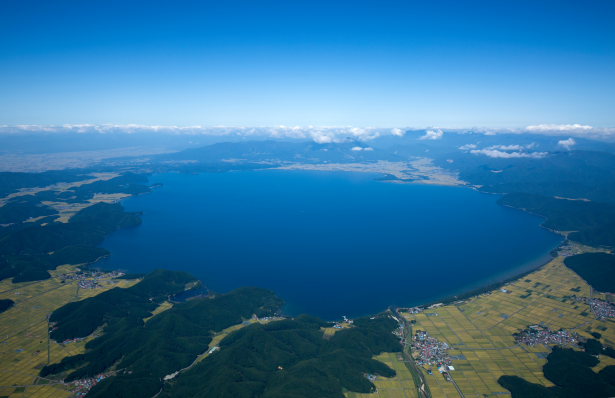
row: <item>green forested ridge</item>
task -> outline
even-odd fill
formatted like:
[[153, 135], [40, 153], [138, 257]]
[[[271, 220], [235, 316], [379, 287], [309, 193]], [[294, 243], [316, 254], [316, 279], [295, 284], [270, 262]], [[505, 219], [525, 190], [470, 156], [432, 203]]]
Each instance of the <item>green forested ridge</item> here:
[[608, 366], [597, 373], [590, 369], [599, 363], [598, 358], [587, 352], [576, 351], [559, 347], [555, 347], [549, 355], [543, 369], [545, 377], [554, 383], [554, 387], [545, 387], [541, 385], [531, 383], [522, 378], [515, 376], [502, 376], [498, 381], [502, 386], [511, 391], [513, 398], [572, 398], [576, 397], [603, 398], [615, 396], [615, 366]]
[[6, 196], [6, 195], [17, 191], [22, 188], [39, 187], [43, 187], [62, 182], [72, 182], [80, 180], [84, 178], [80, 173], [69, 171], [47, 171], [39, 173], [19, 172], [0, 172], [0, 196]]
[[543, 196], [557, 196], [576, 199], [583, 198], [598, 202], [615, 203], [615, 155], [605, 152], [583, 151], [566, 151], [562, 152], [551, 153], [543, 158], [493, 158], [470, 154], [457, 155], [452, 166], [444, 161], [440, 164], [448, 168], [453, 167], [459, 171], [461, 179], [476, 185], [480, 185], [482, 190], [494, 193], [528, 193]]
[[[106, 380], [95, 387], [87, 396], [96, 397], [151, 397], [161, 388], [163, 376], [189, 365], [196, 357], [207, 349], [212, 337], [212, 333], [240, 323], [254, 314], [261, 316], [272, 315], [281, 309], [282, 301], [269, 291], [256, 288], [242, 288], [213, 298], [200, 298], [176, 305], [172, 308], [157, 315], [145, 323], [142, 319], [145, 309], [143, 305], [135, 307], [130, 305], [120, 312], [115, 311], [116, 299], [125, 299], [116, 293], [100, 298], [95, 304], [92, 300], [86, 305], [66, 307], [63, 315], [73, 324], [89, 317], [90, 313], [97, 310], [93, 305], [109, 310], [104, 319], [106, 324], [103, 335], [86, 344], [86, 353], [63, 359], [60, 363], [47, 366], [40, 371], [42, 376], [69, 371], [66, 381], [97, 375], [115, 364], [119, 371], [117, 375]], [[134, 287], [150, 293], [167, 277], [151, 274]], [[155, 288], [141, 285], [149, 280], [156, 280]], [[157, 271], [167, 273], [171, 271]]]
[[5, 224], [18, 223], [28, 220], [26, 219], [57, 214], [57, 211], [50, 207], [42, 204], [32, 195], [27, 195], [25, 196], [17, 197], [9, 201], [4, 206], [0, 207], [0, 224]]
[[112, 193], [123, 193], [135, 195], [145, 193], [150, 191], [150, 187], [146, 185], [148, 179], [145, 174], [125, 173], [109, 180], [103, 180], [79, 186], [62, 193], [63, 200], [82, 202], [92, 198], [97, 193], [109, 194]]
[[513, 193], [504, 195], [498, 203], [525, 210], [532, 213], [540, 215], [546, 218], [544, 226], [551, 229], [561, 231], [575, 231], [568, 235], [568, 239], [592, 246], [600, 246], [615, 247], [615, 205], [608, 203], [589, 202], [577, 200], [560, 199], [525, 193]]
[[14, 282], [44, 279], [49, 277], [47, 270], [54, 268], [65, 260], [69, 260], [73, 263], [88, 263], [107, 253], [95, 247], [109, 234], [119, 229], [138, 225], [141, 221], [138, 213], [126, 213], [120, 204], [97, 203], [80, 211], [71, 218], [68, 223], [53, 222], [43, 225], [35, 223], [0, 232], [0, 279], [14, 277]]
[[67, 246], [61, 249], [54, 251], [49, 258], [50, 264], [55, 267], [64, 264], [80, 264], [93, 262], [96, 260], [109, 254], [109, 253], [106, 249], [98, 247], [83, 245], [75, 245], [71, 246]]
[[452, 165], [441, 160], [443, 167], [453, 167], [459, 172], [460, 178], [474, 185], [480, 186], [481, 191], [504, 194], [501, 204], [526, 210], [545, 217], [545, 227], [561, 231], [576, 231], [569, 235], [570, 239], [587, 245], [615, 247], [615, 155], [609, 153], [588, 151], [567, 151], [551, 153], [543, 158], [493, 158], [470, 154], [455, 155]]
[[599, 291], [606, 292], [615, 292], [615, 255], [604, 253], [585, 253], [569, 257], [564, 260], [564, 264], [581, 276], [585, 280], [594, 288]]
[[110, 319], [119, 318], [134, 318], [141, 319], [149, 316], [154, 309], [171, 295], [184, 291], [186, 284], [195, 281], [194, 277], [184, 272], [157, 270], [145, 276], [143, 280], [131, 287], [126, 289], [116, 288], [109, 290], [87, 299], [66, 304], [53, 312], [50, 317], [50, 321], [56, 323], [51, 333], [51, 338], [59, 342], [69, 339], [87, 336]]
[[345, 390], [368, 393], [374, 391], [374, 386], [364, 374], [375, 374], [392, 378], [396, 373], [384, 364], [371, 358], [382, 352], [396, 352], [402, 350], [399, 341], [391, 332], [398, 326], [395, 321], [382, 315], [373, 319], [364, 318], [356, 320], [353, 328], [338, 331], [329, 339], [325, 339], [320, 328], [325, 322], [312, 317], [302, 316], [292, 320], [283, 320], [264, 325], [255, 324], [232, 333], [220, 343], [221, 350], [213, 354], [166, 386], [160, 397], [220, 397], [309, 398], [313, 397], [330, 398], [343, 398]]

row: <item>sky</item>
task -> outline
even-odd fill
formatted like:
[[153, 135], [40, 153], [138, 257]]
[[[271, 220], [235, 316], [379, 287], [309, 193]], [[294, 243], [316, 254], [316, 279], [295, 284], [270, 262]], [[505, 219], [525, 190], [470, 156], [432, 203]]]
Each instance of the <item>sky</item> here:
[[232, 126], [368, 126], [517, 127], [541, 124], [579, 124], [615, 128], [615, 1], [543, 1], [539, 0], [443, 1], [319, 1], [228, 1], [4, 0], [0, 2], [0, 124], [114, 124]]

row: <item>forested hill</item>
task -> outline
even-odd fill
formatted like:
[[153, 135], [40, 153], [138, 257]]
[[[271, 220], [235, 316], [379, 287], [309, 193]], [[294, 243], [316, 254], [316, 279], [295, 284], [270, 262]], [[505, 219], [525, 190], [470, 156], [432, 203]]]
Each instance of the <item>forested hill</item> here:
[[572, 398], [581, 397], [604, 398], [615, 396], [615, 366], [606, 366], [596, 373], [593, 369], [600, 361], [598, 354], [605, 354], [612, 357], [612, 351], [606, 351], [597, 340], [589, 340], [584, 352], [578, 351], [572, 349], [555, 346], [547, 358], [547, 362], [543, 368], [544, 377], [555, 385], [550, 387], [532, 383], [518, 376], [502, 376], [498, 381], [501, 385], [510, 391], [513, 398]]
[[177, 397], [244, 398], [254, 397], [273, 398], [344, 398], [345, 390], [363, 393], [375, 392], [375, 387], [364, 375], [371, 374], [387, 377], [395, 377], [395, 371], [372, 357], [383, 352], [396, 352], [402, 350], [399, 341], [391, 332], [397, 327], [396, 321], [384, 315], [375, 317], [356, 319], [352, 328], [339, 331], [329, 339], [325, 339], [320, 328], [325, 323], [318, 319], [305, 316], [292, 320], [283, 320], [264, 325], [256, 324], [240, 330], [230, 335], [220, 343], [221, 350], [210, 356], [166, 386], [160, 397], [173, 398]]
[[615, 155], [609, 153], [586, 151], [553, 152], [539, 158], [494, 158], [469, 154], [458, 154], [446, 167], [453, 168], [459, 172], [461, 179], [479, 187], [482, 191], [503, 194], [501, 204], [525, 210], [546, 217], [545, 226], [554, 230], [572, 232], [568, 237], [572, 240], [589, 245], [596, 246], [615, 247]]
[[606, 253], [586, 253], [565, 258], [564, 264], [570, 268], [578, 274], [585, 280], [595, 289], [602, 292], [606, 292], [615, 293], [615, 255]]
[[496, 158], [466, 153], [462, 153], [452, 157], [453, 163], [440, 162], [443, 166], [456, 169], [461, 179], [475, 185], [479, 185], [485, 192], [500, 193], [524, 193], [552, 197], [556, 196], [574, 199], [586, 199], [597, 202], [615, 203], [615, 155], [610, 153], [593, 151], [566, 151], [549, 153], [545, 157], [533, 158], [529, 157], [513, 158]]
[[570, 200], [523, 193], [512, 193], [503, 196], [499, 201], [500, 204], [524, 210], [545, 217], [544, 226], [553, 230], [569, 232], [568, 239], [592, 246], [615, 247], [615, 205], [608, 203], [592, 202], [576, 200]]
[[195, 278], [184, 272], [161, 270], [157, 270], [145, 276], [139, 283], [129, 288], [115, 288], [83, 300], [66, 304], [53, 312], [50, 317], [50, 321], [54, 324], [51, 334], [51, 338], [59, 342], [69, 339], [84, 337], [89, 335], [106, 322], [116, 319], [132, 318], [141, 319], [148, 317], [157, 306], [171, 296], [184, 291], [187, 284], [191, 282], [196, 282]]
[[0, 172], [0, 197], [18, 191], [19, 189], [33, 187], [42, 187], [47, 186], [61, 182], [71, 182], [83, 179], [83, 176], [78, 173], [71, 171], [48, 171], [44, 172], [38, 173], [14, 172]]
[[83, 209], [76, 214], [66, 223], [57, 222], [39, 223], [28, 223], [17, 228], [0, 231], [0, 279], [14, 277], [13, 282], [19, 282], [46, 279], [50, 276], [47, 271], [63, 264], [79, 264], [91, 262], [109, 253], [105, 250], [97, 247], [107, 235], [121, 228], [125, 228], [139, 225], [141, 221], [139, 214], [135, 213], [127, 213], [120, 204], [109, 204], [101, 202]]
[[[102, 311], [102, 319], [106, 324], [102, 335], [87, 343], [85, 353], [65, 358], [59, 363], [44, 367], [41, 372], [41, 377], [60, 373], [67, 374], [66, 381], [96, 376], [113, 368], [118, 370], [116, 374], [98, 385], [89, 392], [88, 397], [152, 397], [161, 389], [163, 377], [191, 364], [198, 355], [206, 351], [214, 333], [250, 318], [255, 314], [260, 317], [274, 315], [281, 309], [282, 301], [270, 291], [257, 288], [241, 288], [213, 298], [199, 298], [178, 304], [145, 322], [143, 321], [164, 297], [177, 292], [184, 282], [193, 279], [186, 274], [170, 271], [157, 271], [147, 276], [139, 283], [128, 289], [114, 289], [91, 299], [69, 304], [55, 312], [52, 317], [63, 331], [60, 336], [82, 335], [85, 331], [78, 325], [82, 322], [91, 326], [100, 325], [101, 317], [95, 312]], [[131, 301], [124, 303], [125, 298]], [[59, 337], [55, 332], [54, 338]]]
[[201, 354], [207, 351], [215, 333], [241, 323], [255, 315], [261, 318], [278, 314], [283, 303], [273, 292], [257, 288], [242, 288], [214, 297], [197, 298], [174, 306], [145, 321], [156, 307], [169, 296], [194, 284], [194, 278], [182, 272], [159, 270], [145, 276], [140, 282], [127, 289], [116, 288], [87, 299], [65, 305], [52, 314], [52, 338], [61, 341], [66, 338], [83, 337], [105, 324], [101, 335], [87, 344], [85, 353], [64, 358], [61, 362], [43, 367], [40, 374], [44, 377], [62, 377], [66, 382], [106, 374], [107, 378], [89, 391], [88, 397], [112, 397], [149, 398], [160, 392], [159, 397], [301, 397], [344, 398], [344, 391], [373, 392], [375, 387], [365, 375], [370, 374], [391, 377], [396, 373], [372, 357], [383, 352], [396, 352], [401, 350], [399, 339], [392, 333], [398, 326], [396, 321], [386, 314], [357, 319], [351, 327], [326, 337], [322, 328], [331, 325], [317, 318], [306, 316], [248, 325], [230, 334], [219, 343], [219, 349], [194, 366], [179, 373], [171, 381], [165, 382], [164, 377], [186, 368]]

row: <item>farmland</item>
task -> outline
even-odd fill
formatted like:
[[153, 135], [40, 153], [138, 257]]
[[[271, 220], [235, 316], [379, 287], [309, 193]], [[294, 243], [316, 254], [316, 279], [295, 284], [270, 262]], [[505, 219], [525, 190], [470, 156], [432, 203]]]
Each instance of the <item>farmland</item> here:
[[[418, 314], [403, 314], [407, 319], [414, 322], [413, 329], [426, 331], [433, 337], [448, 344], [450, 348], [449, 352], [455, 370], [450, 372], [465, 397], [479, 397], [509, 393], [496, 382], [502, 375], [516, 375], [529, 381], [547, 386], [553, 385], [543, 376], [542, 367], [546, 362], [546, 356], [551, 350], [542, 344], [531, 346], [517, 344], [512, 335], [532, 325], [542, 323], [554, 330], [565, 329], [591, 339], [590, 331], [600, 333], [603, 344], [615, 345], [615, 322], [611, 320], [597, 320], [587, 304], [572, 297], [593, 297], [607, 299], [606, 295], [593, 292], [589, 285], [575, 273], [563, 265], [563, 257], [558, 257], [540, 269], [489, 293], [483, 294], [464, 301], [442, 306], [433, 306]], [[451, 382], [445, 380], [436, 368], [431, 367], [432, 375], [425, 373], [433, 397], [458, 397], [459, 393]], [[595, 371], [613, 363], [613, 359], [603, 356]]]
[[0, 360], [4, 364], [0, 379], [0, 396], [21, 397], [63, 397], [70, 396], [67, 386], [52, 380], [38, 378], [39, 369], [48, 363], [58, 362], [65, 357], [83, 352], [88, 339], [62, 344], [48, 340], [48, 325], [47, 318], [52, 311], [69, 302], [90, 297], [113, 287], [129, 287], [137, 281], [106, 278], [99, 279], [95, 289], [78, 288], [78, 280], [65, 279], [59, 276], [75, 272], [75, 267], [63, 266], [51, 272], [52, 278], [47, 280], [14, 284], [8, 279], [0, 282], [0, 299], [11, 299], [16, 303], [0, 317]]

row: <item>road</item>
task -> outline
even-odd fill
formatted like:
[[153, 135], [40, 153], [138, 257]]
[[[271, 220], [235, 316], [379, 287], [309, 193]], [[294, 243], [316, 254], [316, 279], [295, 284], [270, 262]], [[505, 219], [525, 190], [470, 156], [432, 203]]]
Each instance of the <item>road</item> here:
[[418, 394], [420, 398], [431, 398], [432, 396], [424, 375], [415, 363], [411, 354], [411, 350], [409, 342], [412, 340], [412, 329], [411, 325], [395, 308], [391, 308], [390, 310], [394, 317], [403, 325], [404, 337], [405, 342], [402, 351], [404, 362], [406, 366], [412, 375]]
[[450, 372], [448, 373], [451, 381], [455, 387], [457, 391], [461, 398], [465, 398], [465, 397], [459, 386], [457, 384]]

